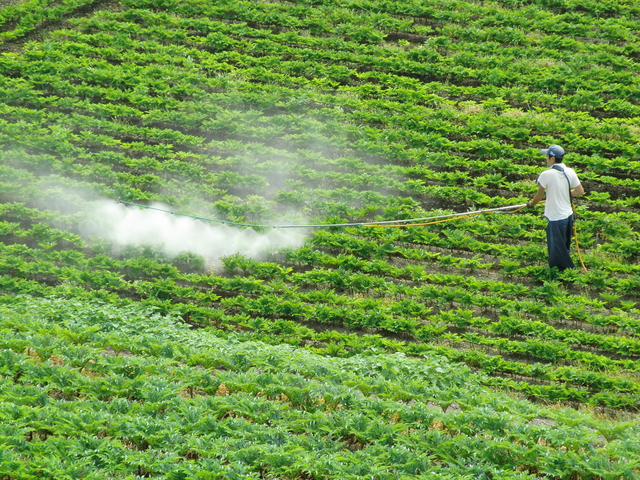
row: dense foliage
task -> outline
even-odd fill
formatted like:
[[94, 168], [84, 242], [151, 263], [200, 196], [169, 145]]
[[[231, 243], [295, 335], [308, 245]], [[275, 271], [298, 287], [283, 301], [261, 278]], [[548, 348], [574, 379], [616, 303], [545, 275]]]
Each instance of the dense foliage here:
[[370, 353], [345, 359], [326, 357], [288, 346], [268, 346], [240, 332], [224, 336], [201, 331], [197, 336], [176, 317], [160, 315], [156, 309], [133, 304], [117, 307], [102, 303], [4, 296], [0, 308], [2, 405], [0, 439], [4, 447], [0, 467], [2, 478], [289, 478], [391, 479], [404, 478], [527, 478], [583, 475], [588, 478], [632, 479], [639, 464], [638, 423], [611, 423], [571, 409], [546, 409], [490, 391], [479, 384], [480, 377], [435, 355], [413, 358], [400, 354]]
[[[0, 478], [409, 478], [636, 478], [638, 430], [626, 423], [640, 408], [640, 6], [633, 0], [501, 0], [490, 2], [397, 0], [176, 1], [29, 0], [0, 8], [0, 291], [2, 302]], [[170, 255], [158, 245], [126, 245], [86, 235], [84, 226], [92, 215], [88, 206], [100, 201], [160, 202], [182, 212], [246, 223], [334, 223], [413, 218], [524, 203], [536, 190], [535, 179], [545, 166], [537, 150], [553, 142], [563, 145], [587, 192], [578, 202], [578, 240], [587, 271], [548, 269], [540, 210], [470, 217], [418, 228], [331, 227], [312, 231], [302, 248], [269, 248], [258, 261], [244, 254], [224, 255], [214, 267], [191, 251]], [[463, 411], [442, 413], [454, 401]]]

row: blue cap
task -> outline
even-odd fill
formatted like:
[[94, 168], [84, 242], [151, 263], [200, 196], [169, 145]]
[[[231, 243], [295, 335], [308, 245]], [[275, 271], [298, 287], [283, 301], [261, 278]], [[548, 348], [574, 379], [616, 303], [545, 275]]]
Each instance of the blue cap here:
[[558, 145], [551, 145], [546, 149], [541, 149], [540, 152], [541, 154], [546, 156], [547, 155], [557, 158], [562, 158], [565, 154], [564, 149]]

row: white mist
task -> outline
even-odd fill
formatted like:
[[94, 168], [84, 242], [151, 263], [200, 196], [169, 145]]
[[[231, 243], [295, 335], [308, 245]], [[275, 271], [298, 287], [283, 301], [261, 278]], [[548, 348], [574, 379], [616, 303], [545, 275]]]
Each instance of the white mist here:
[[[217, 264], [220, 257], [238, 253], [251, 258], [259, 259], [261, 253], [267, 249], [302, 246], [305, 238], [304, 231], [297, 229], [270, 229], [264, 232], [258, 232], [250, 228], [241, 228], [159, 211], [121, 204], [113, 201], [94, 202], [89, 217], [81, 228], [83, 237], [102, 237], [110, 241], [117, 247], [149, 245], [160, 248], [171, 257], [186, 251], [201, 255], [205, 258], [207, 265]], [[167, 210], [172, 210], [168, 207], [157, 203], [151, 207]]]

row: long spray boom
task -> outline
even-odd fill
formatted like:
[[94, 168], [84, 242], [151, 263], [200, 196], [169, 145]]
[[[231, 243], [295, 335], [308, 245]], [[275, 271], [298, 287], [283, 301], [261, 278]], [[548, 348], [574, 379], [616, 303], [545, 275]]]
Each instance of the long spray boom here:
[[124, 201], [120, 201], [120, 203], [163, 212], [175, 215], [190, 217], [196, 219], [243, 227], [266, 228], [312, 228], [362, 226], [382, 226], [389, 225], [404, 226], [401, 224], [429, 221], [448, 218], [473, 216], [486, 213], [505, 211], [508, 213], [514, 213], [508, 211], [525, 208], [526, 204], [515, 205], [460, 213], [449, 214], [427, 217], [397, 220], [370, 222], [347, 223], [331, 224], [313, 224], [291, 225], [266, 225], [242, 223], [209, 218], [182, 213], [164, 209]]

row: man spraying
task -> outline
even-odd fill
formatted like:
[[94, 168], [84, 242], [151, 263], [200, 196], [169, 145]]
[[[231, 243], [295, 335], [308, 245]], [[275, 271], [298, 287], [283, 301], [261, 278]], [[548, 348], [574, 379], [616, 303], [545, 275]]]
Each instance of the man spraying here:
[[543, 149], [539, 152], [546, 157], [548, 169], [541, 173], [537, 180], [538, 190], [533, 199], [527, 203], [527, 207], [532, 207], [541, 201], [546, 192], [546, 199], [544, 215], [549, 221], [546, 229], [549, 267], [557, 267], [560, 271], [576, 267], [570, 256], [570, 247], [574, 223], [574, 213], [572, 203], [572, 197], [576, 197], [584, 194], [584, 190], [574, 170], [563, 165], [564, 149], [557, 145], [550, 145], [547, 149]]

